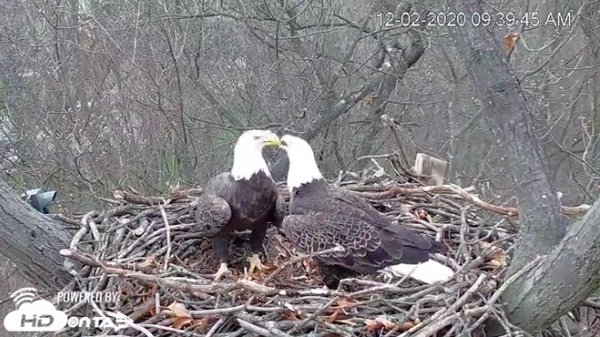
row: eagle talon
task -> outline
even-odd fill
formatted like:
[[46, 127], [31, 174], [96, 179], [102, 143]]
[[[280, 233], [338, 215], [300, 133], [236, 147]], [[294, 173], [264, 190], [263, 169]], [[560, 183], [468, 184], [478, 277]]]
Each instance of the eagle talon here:
[[267, 266], [266, 266], [261, 263], [259, 255], [255, 253], [255, 254], [251, 255], [253, 256], [248, 258], [247, 259], [250, 264], [250, 266], [248, 270], [248, 275], [252, 275], [255, 269], [262, 270], [260, 271], [267, 269]]
[[215, 273], [214, 281], [218, 281], [225, 275], [229, 276], [233, 274], [231, 272], [228, 268], [226, 263], [221, 263], [221, 264], [216, 274]]

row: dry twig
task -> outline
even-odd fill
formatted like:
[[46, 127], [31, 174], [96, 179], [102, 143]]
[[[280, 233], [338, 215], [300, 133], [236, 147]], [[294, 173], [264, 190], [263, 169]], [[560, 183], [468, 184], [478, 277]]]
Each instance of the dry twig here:
[[[73, 290], [120, 292], [120, 302], [105, 305], [130, 317], [134, 325], [124, 330], [105, 332], [134, 336], [218, 336], [229, 337], [256, 334], [266, 336], [299, 336], [314, 332], [320, 336], [365, 336], [378, 331], [388, 336], [461, 336], [479, 330], [487, 317], [504, 317], [498, 298], [512, 280], [531, 268], [533, 264], [497, 288], [498, 280], [510, 262], [505, 252], [513, 245], [515, 230], [508, 221], [481, 221], [478, 214], [485, 211], [507, 216], [518, 215], [517, 209], [492, 205], [479, 199], [472, 187], [464, 189], [454, 185], [422, 187], [412, 183], [383, 182], [380, 178], [378, 184], [340, 182], [344, 187], [365, 198], [393, 220], [443, 242], [447, 250], [444, 261], [460, 274], [445, 285], [420, 285], [409, 279], [385, 283], [379, 274], [343, 280], [344, 290], [325, 290], [311, 257], [298, 254], [276, 230], [269, 230], [265, 246], [271, 270], [248, 279], [244, 277], [245, 258], [250, 252], [247, 234], [235, 235], [231, 249], [233, 278], [214, 283], [210, 276], [219, 266], [209, 241], [195, 234], [193, 210], [202, 189], [175, 191], [163, 197], [142, 196], [133, 192], [117, 191], [108, 204], [114, 208], [99, 212], [91, 212], [73, 219], [58, 215], [53, 217], [69, 226], [78, 225], [70, 247], [59, 252], [66, 258], [80, 263], [84, 269], [75, 271], [80, 277], [68, 287]], [[86, 316], [106, 310], [96, 305], [78, 304], [70, 308], [61, 302], [58, 308]], [[72, 336], [98, 335], [89, 329], [71, 329]], [[562, 207], [566, 214], [573, 214], [587, 210], [583, 205], [578, 207]], [[502, 321], [508, 335], [519, 331], [508, 322]], [[283, 196], [287, 196], [286, 186], [279, 186]], [[410, 177], [393, 181], [411, 181]], [[588, 306], [594, 306], [596, 302], [589, 301]]]

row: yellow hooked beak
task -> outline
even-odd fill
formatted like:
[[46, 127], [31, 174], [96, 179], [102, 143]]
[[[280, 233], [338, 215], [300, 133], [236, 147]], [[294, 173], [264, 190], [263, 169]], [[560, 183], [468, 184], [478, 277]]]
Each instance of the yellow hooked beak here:
[[279, 138], [276, 135], [272, 138], [267, 139], [264, 141], [265, 145], [272, 146], [280, 147], [281, 146], [281, 142]]

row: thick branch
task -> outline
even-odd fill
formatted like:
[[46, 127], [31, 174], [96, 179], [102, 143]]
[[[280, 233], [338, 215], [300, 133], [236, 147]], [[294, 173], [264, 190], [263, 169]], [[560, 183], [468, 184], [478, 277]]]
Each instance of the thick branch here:
[[[450, 187], [453, 191], [462, 197], [466, 200], [474, 204], [483, 209], [500, 214], [508, 216], [519, 216], [519, 209], [514, 207], [504, 207], [491, 204], [486, 202], [482, 200], [477, 196], [465, 191], [465, 190], [456, 185], [450, 185]], [[564, 214], [569, 215], [575, 215], [587, 212], [592, 206], [586, 204], [582, 204], [578, 206], [561, 206], [561, 210]]]
[[62, 227], [20, 200], [15, 193], [4, 181], [0, 180], [0, 248], [0, 253], [16, 264], [22, 274], [35, 286], [39, 289], [51, 290], [60, 289], [66, 285], [71, 278], [69, 274], [63, 269], [63, 259], [59, 253], [60, 249], [68, 248], [71, 235]]
[[[511, 174], [520, 210], [520, 237], [514, 253], [509, 275], [520, 269], [538, 254], [547, 254], [560, 242], [566, 231], [566, 219], [561, 213], [558, 199], [554, 188], [551, 183], [546, 155], [538, 145], [533, 127], [532, 115], [519, 84], [503, 55], [500, 42], [487, 27], [475, 27], [467, 25], [451, 31], [456, 42], [458, 51], [466, 64], [481, 101], [485, 117], [493, 135], [497, 138], [501, 146], [507, 169]], [[469, 19], [472, 12], [483, 12], [479, 0], [455, 0], [456, 11], [465, 13]]]
[[514, 289], [514, 295], [505, 299], [509, 316], [512, 322], [528, 332], [533, 333], [546, 327], [571, 310], [579, 306], [599, 288], [600, 284], [600, 198], [584, 216], [572, 226], [560, 244], [547, 256], [542, 264], [524, 276], [518, 288]]

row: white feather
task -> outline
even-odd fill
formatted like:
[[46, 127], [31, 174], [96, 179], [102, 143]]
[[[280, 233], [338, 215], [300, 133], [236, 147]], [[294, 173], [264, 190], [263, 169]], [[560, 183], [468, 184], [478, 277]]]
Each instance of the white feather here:
[[286, 143], [285, 149], [287, 153], [290, 162], [287, 179], [287, 184], [290, 191], [294, 188], [298, 188], [303, 184], [319, 179], [324, 178], [320, 172], [313, 153], [312, 149], [308, 143], [301, 139], [287, 135], [281, 137], [281, 141]]
[[[233, 165], [231, 171], [231, 173], [235, 180], [249, 179], [254, 174], [263, 171], [267, 176], [271, 177], [271, 175], [266, 162], [262, 154], [262, 150], [265, 145], [262, 139], [277, 137], [275, 134], [270, 131], [256, 130], [249, 130], [240, 136], [234, 148]], [[261, 138], [259, 139], [254, 139], [255, 135]]]
[[401, 264], [390, 266], [380, 271], [388, 276], [392, 275], [398, 277], [402, 277], [408, 275], [412, 278], [423, 283], [432, 284], [438, 282], [445, 282], [451, 279], [454, 275], [454, 271], [450, 268], [434, 260], [431, 259], [423, 263], [417, 265]]

